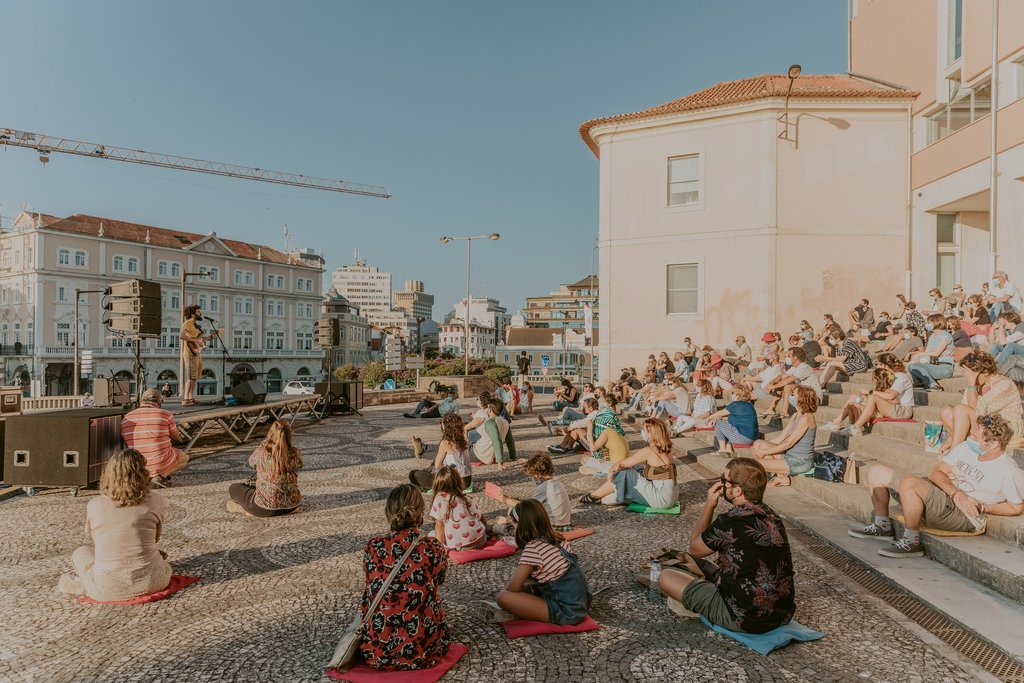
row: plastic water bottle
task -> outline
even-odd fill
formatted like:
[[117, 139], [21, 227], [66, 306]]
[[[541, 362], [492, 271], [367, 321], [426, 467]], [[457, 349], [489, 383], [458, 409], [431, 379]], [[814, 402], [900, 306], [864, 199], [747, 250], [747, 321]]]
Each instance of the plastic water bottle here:
[[661, 594], [658, 582], [661, 571], [660, 561], [656, 560], [652, 560], [649, 573], [649, 580], [650, 584], [649, 588], [648, 597], [651, 602], [657, 602], [660, 600]]

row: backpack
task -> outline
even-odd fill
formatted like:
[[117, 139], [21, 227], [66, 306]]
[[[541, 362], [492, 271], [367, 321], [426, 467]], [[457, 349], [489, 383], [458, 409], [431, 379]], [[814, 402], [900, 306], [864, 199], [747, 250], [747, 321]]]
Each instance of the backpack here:
[[813, 476], [817, 479], [830, 482], [849, 483], [856, 483], [856, 467], [850, 460], [829, 451], [815, 453]]

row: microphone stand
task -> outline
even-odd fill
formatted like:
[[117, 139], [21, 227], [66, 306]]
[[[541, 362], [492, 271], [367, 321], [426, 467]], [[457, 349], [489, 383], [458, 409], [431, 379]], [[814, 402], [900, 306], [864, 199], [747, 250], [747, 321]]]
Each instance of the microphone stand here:
[[223, 386], [222, 395], [220, 399], [214, 403], [225, 405], [229, 394], [228, 385], [228, 380], [226, 372], [226, 368], [228, 355], [228, 351], [226, 343], [221, 336], [217, 327], [217, 321], [205, 316], [202, 318], [207, 322], [211, 323], [214, 335], [221, 345], [222, 376]]

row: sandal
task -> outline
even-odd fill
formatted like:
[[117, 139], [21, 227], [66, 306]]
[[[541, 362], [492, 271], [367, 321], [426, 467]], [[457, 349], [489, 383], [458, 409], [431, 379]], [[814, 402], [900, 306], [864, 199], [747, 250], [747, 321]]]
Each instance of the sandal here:
[[600, 504], [601, 500], [594, 497], [590, 494], [585, 494], [578, 500], [582, 503], [586, 505], [591, 505]]
[[769, 482], [769, 486], [776, 487], [780, 487], [791, 486], [791, 477], [787, 475], [776, 474]]

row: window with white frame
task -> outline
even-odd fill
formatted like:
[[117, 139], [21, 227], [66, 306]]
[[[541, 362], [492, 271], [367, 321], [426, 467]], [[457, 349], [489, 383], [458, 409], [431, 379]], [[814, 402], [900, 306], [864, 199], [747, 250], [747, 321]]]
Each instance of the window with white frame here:
[[18, 284], [13, 287], [13, 303], [17, 304], [21, 303], [22, 293], [21, 286], [22, 285]]
[[57, 301], [61, 303], [67, 303], [70, 299], [67, 288], [63, 285], [59, 285], [57, 289]]
[[692, 154], [683, 156], [669, 157], [668, 162], [668, 206], [686, 206], [700, 203], [700, 161], [699, 154]]
[[301, 331], [296, 333], [296, 350], [312, 350], [312, 340], [313, 336], [311, 332], [303, 332]]
[[927, 143], [932, 144], [991, 113], [991, 81], [987, 80], [965, 89], [957, 77], [948, 80], [950, 92], [950, 101], [928, 116]]
[[118, 336], [110, 338], [110, 348], [127, 348], [131, 345], [126, 338]]
[[699, 291], [699, 264], [692, 263], [667, 265], [667, 286], [666, 309], [668, 314], [693, 314], [698, 313], [700, 300]]
[[134, 274], [139, 272], [139, 259], [134, 257], [127, 258], [127, 271]]
[[159, 277], [168, 277], [168, 262], [164, 261], [159, 261], [158, 266], [157, 273]]
[[170, 271], [171, 277], [175, 278], [179, 278], [181, 273], [181, 265], [173, 261], [170, 266]]
[[962, 54], [963, 16], [963, 0], [946, 0], [947, 4], [947, 65], [953, 63], [961, 58]]
[[6, 269], [10, 268], [10, 256], [9, 252], [4, 252], [0, 258], [0, 267]]
[[243, 302], [241, 297], [235, 297], [233, 301], [234, 301], [234, 310], [233, 308], [235, 314], [241, 314], [242, 312]]
[[234, 284], [238, 285], [242, 284], [242, 280], [243, 276], [242, 271], [236, 270], [234, 273]]
[[70, 265], [70, 249], [58, 249], [58, 265]]
[[3, 286], [0, 290], [0, 304], [4, 304], [4, 305], [8, 304], [8, 288]]
[[253, 314], [254, 308], [254, 302], [252, 298], [246, 298], [244, 304], [245, 313], [250, 315]]
[[216, 267], [211, 267], [208, 272], [209, 279], [213, 282], [219, 282], [219, 269]]
[[112, 268], [114, 272], [123, 272], [125, 269], [125, 257], [118, 255], [114, 255], [112, 262]]
[[232, 345], [234, 350], [248, 350], [253, 348], [253, 331], [249, 330], [233, 330], [233, 343]]
[[282, 289], [284, 288], [284, 277], [279, 275], [276, 280], [276, 284], [277, 288]]
[[274, 286], [275, 278], [273, 275], [269, 274], [267, 275], [267, 279], [266, 286], [268, 287], [272, 287]]
[[180, 330], [176, 327], [163, 327], [161, 331], [161, 335], [159, 339], [159, 346], [166, 349], [173, 349], [180, 348]]
[[75, 252], [75, 267], [82, 268], [87, 267], [87, 256], [85, 251], [80, 250]]
[[244, 284], [248, 286], [252, 286], [254, 281], [254, 276], [252, 272], [246, 271], [244, 275]]
[[4, 322], [0, 324], [0, 345], [6, 346], [8, 343], [8, 322]]
[[266, 344], [265, 348], [268, 350], [282, 350], [284, 347], [284, 332], [276, 331], [268, 331], [266, 334]]
[[219, 304], [220, 296], [213, 294], [215, 295], [210, 295], [208, 309], [211, 312], [219, 312]]
[[21, 341], [21, 322], [15, 322], [13, 326], [13, 342], [17, 343]]
[[32, 348], [34, 345], [34, 326], [33, 322], [26, 322], [26, 342], [29, 348]]
[[205, 311], [208, 307], [207, 306], [208, 298], [206, 294], [198, 294], [196, 302], [200, 309]]
[[70, 323], [64, 322], [58, 322], [56, 326], [56, 341], [58, 346], [62, 345], [66, 346], [70, 345]]
[[172, 310], [176, 310], [180, 309], [180, 297], [179, 293], [172, 293], [170, 297], [170, 307]]
[[960, 241], [959, 243], [960, 229], [957, 213], [936, 215], [936, 285], [942, 292], [949, 292], [959, 281]]

